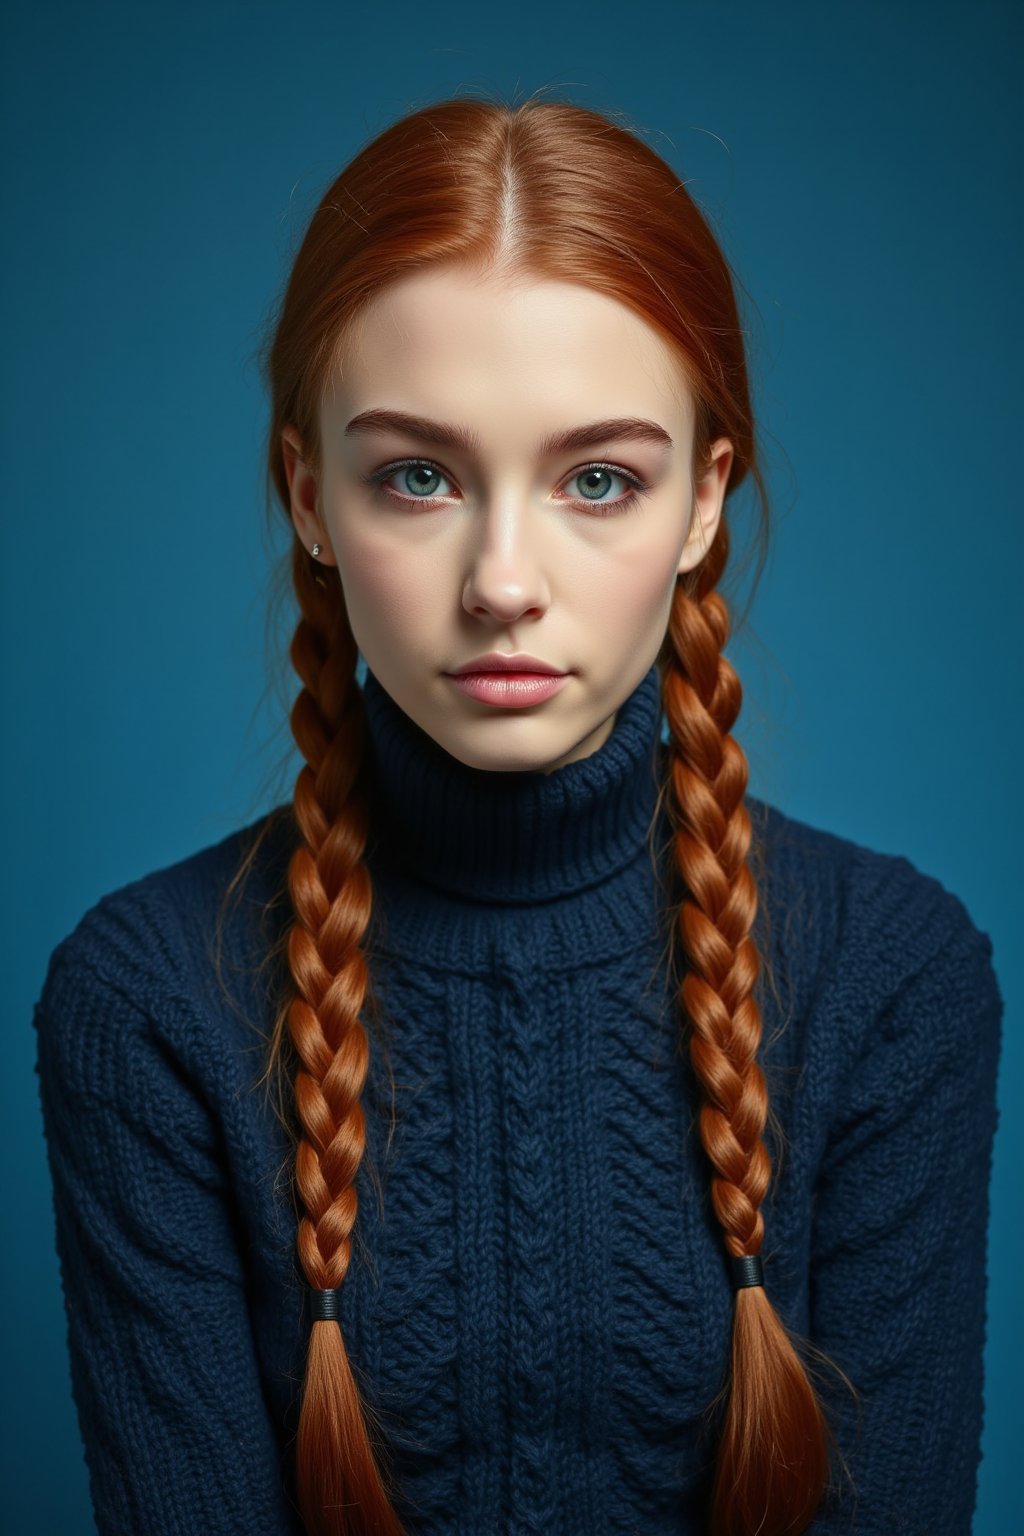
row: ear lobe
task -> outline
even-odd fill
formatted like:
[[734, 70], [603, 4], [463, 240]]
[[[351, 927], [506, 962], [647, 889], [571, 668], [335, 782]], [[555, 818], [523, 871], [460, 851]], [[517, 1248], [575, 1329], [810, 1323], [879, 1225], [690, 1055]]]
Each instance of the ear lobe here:
[[[677, 568], [677, 575], [686, 574], [700, 564], [709, 550], [718, 526], [718, 517], [699, 488], [691, 510], [689, 528]], [[710, 516], [711, 526], [707, 525]]]
[[703, 536], [703, 524], [698, 509], [695, 507], [691, 520], [690, 530], [684, 545], [677, 568], [677, 575], [684, 575], [697, 566], [707, 553], [709, 542]]

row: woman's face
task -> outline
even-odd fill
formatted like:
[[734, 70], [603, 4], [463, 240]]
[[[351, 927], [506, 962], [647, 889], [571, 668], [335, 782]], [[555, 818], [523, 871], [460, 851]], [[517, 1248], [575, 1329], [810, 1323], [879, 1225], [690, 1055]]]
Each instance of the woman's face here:
[[[732, 453], [725, 438], [714, 443], [712, 469], [698, 485], [692, 484], [693, 406], [679, 367], [660, 335], [619, 302], [574, 284], [500, 279], [450, 267], [419, 272], [392, 285], [362, 313], [320, 413], [322, 461], [319, 485], [303, 463], [301, 442], [290, 427], [283, 435], [293, 519], [306, 549], [319, 542], [321, 563], [336, 565], [354, 638], [371, 671], [403, 711], [457, 760], [480, 769], [550, 771], [597, 751], [612, 731], [617, 710], [652, 666], [664, 637], [677, 576], [699, 563], [717, 529]], [[538, 659], [564, 676], [538, 698], [528, 681], [458, 685], [450, 674], [490, 652]]]

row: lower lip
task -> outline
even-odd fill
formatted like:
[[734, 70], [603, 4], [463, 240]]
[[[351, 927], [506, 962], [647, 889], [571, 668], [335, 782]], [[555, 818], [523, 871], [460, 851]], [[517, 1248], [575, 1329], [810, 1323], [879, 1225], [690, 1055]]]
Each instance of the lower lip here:
[[482, 702], [508, 708], [521, 707], [544, 701], [558, 692], [566, 682], [569, 675], [505, 672], [483, 672], [457, 675], [446, 674], [457, 688], [468, 696]]

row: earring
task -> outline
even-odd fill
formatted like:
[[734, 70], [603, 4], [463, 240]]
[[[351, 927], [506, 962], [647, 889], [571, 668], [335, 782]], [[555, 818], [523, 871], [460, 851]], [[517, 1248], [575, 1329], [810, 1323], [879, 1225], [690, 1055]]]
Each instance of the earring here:
[[320, 552], [320, 547], [319, 543], [315, 543], [312, 547], [312, 554], [314, 557], [318, 557]]

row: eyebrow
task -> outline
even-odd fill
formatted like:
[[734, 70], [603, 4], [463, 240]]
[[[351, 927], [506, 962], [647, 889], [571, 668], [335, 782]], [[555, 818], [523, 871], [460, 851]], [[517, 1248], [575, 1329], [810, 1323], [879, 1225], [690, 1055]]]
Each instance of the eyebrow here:
[[[478, 434], [462, 427], [395, 410], [371, 409], [357, 415], [346, 425], [345, 436], [392, 431], [428, 442], [457, 449], [469, 455], [478, 454], [480, 445]], [[673, 448], [673, 440], [667, 431], [656, 422], [642, 418], [626, 417], [603, 419], [552, 433], [540, 444], [540, 456], [544, 457], [570, 450], [590, 448], [611, 440], [647, 442], [665, 449]]]

